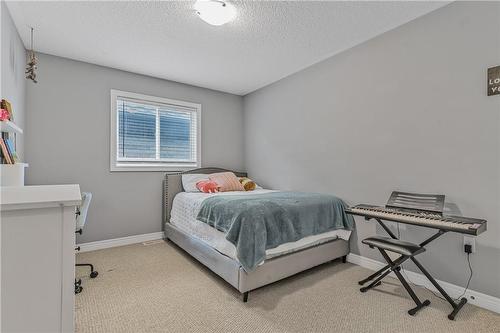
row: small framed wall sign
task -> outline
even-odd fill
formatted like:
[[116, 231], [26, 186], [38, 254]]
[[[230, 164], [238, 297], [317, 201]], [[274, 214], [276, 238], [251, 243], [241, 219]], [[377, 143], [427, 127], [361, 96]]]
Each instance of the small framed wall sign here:
[[500, 93], [500, 66], [498, 66], [494, 67], [488, 68], [488, 91], [487, 95], [490, 96], [495, 95], [499, 95]]

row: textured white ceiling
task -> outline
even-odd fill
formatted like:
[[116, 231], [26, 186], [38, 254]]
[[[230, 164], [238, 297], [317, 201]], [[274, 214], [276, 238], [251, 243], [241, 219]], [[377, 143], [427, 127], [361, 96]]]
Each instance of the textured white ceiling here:
[[436, 9], [449, 2], [284, 2], [270, 1], [264, 2], [232, 1], [238, 11], [236, 20], [220, 27], [209, 25], [198, 18], [193, 9], [194, 1], [156, 2], [65, 2], [6, 2], [27, 49], [29, 45], [29, 26], [35, 27], [35, 49], [40, 52], [222, 91], [243, 95], [276, 81], [315, 63]]

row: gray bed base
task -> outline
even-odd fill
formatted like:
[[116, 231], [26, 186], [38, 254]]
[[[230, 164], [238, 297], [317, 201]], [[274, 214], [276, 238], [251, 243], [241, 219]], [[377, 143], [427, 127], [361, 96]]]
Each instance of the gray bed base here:
[[[192, 173], [208, 173], [231, 171], [218, 168], [201, 168], [181, 173], [171, 174], [166, 174], [164, 181], [164, 196], [163, 221], [165, 238], [173, 242], [219, 276], [243, 294], [243, 301], [246, 302], [248, 298], [248, 292], [311, 268], [342, 257], [344, 263], [349, 250], [349, 243], [341, 239], [337, 239], [295, 252], [267, 260], [255, 270], [247, 273], [241, 266], [239, 262], [219, 252], [205, 243], [185, 233], [169, 223], [172, 204], [174, 196], [182, 190], [181, 174]], [[244, 177], [247, 173], [233, 172], [238, 176]]]

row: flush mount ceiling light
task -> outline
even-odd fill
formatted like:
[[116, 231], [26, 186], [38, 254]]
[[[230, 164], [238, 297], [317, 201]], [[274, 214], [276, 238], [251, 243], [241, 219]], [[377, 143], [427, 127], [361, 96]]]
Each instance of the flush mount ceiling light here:
[[198, 0], [194, 7], [199, 17], [207, 23], [212, 25], [219, 26], [227, 23], [234, 19], [236, 15], [236, 10], [234, 6], [229, 3], [221, 1], [213, 0], [204, 1], [202, 0]]

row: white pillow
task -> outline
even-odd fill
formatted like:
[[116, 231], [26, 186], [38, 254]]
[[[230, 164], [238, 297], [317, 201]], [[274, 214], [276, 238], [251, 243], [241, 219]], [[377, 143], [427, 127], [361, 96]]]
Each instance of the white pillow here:
[[183, 174], [182, 177], [182, 184], [185, 192], [200, 192], [196, 186], [196, 183], [203, 180], [209, 180], [209, 175], [207, 174]]

